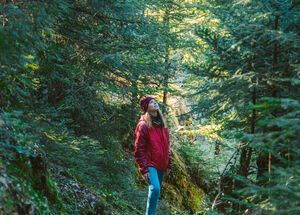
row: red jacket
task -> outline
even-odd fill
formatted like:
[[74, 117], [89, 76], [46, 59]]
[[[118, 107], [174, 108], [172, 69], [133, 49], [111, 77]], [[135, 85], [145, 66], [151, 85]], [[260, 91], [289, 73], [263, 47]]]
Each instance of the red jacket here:
[[166, 171], [167, 169], [171, 169], [171, 165], [172, 161], [170, 146], [169, 135], [168, 128], [160, 127], [153, 126], [151, 129], [147, 127], [146, 123], [144, 120], [144, 115], [142, 115], [139, 120], [139, 121], [135, 130], [135, 149], [134, 153], [136, 162], [139, 168], [139, 171], [143, 174], [148, 172], [147, 166], [153, 166], [160, 170]]

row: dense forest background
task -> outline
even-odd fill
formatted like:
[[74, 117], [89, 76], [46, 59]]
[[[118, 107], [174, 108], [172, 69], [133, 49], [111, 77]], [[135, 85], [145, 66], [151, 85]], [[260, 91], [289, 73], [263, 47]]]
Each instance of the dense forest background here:
[[139, 100], [146, 95], [152, 95], [157, 98], [167, 119], [171, 137], [173, 164], [171, 173], [165, 176], [157, 214], [300, 214], [300, 8], [300, 0], [160, 0], [58, 0], [46, 1], [2, 0], [0, 4], [0, 214], [144, 214], [148, 188], [138, 173], [133, 154], [134, 130], [140, 115]]

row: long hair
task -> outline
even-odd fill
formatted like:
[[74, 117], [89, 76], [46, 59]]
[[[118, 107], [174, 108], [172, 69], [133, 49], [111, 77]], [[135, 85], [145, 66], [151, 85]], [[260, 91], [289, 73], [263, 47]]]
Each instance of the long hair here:
[[[145, 114], [144, 112], [144, 119], [148, 128], [152, 128], [153, 126], [150, 114], [148, 113], [150, 112], [146, 112]], [[167, 124], [165, 119], [160, 109], [157, 110], [157, 111], [163, 122], [163, 127], [166, 128], [167, 128]]]

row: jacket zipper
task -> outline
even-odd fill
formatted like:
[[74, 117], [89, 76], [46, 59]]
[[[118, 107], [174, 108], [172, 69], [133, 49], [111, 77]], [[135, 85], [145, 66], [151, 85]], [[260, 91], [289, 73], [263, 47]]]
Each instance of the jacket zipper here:
[[165, 149], [165, 145], [166, 145], [164, 137], [162, 130], [164, 128], [161, 128], [160, 131], [163, 141], [163, 148], [162, 146], [163, 150], [163, 154], [164, 162], [166, 160], [165, 153], [164, 154]]

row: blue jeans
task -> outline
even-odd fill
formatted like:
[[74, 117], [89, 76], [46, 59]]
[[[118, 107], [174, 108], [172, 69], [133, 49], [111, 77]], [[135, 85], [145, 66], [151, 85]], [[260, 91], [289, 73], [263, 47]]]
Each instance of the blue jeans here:
[[160, 193], [164, 171], [159, 170], [152, 166], [148, 166], [149, 175], [148, 180], [149, 188], [147, 202], [146, 215], [155, 215], [156, 213], [156, 209], [158, 200], [160, 196]]

